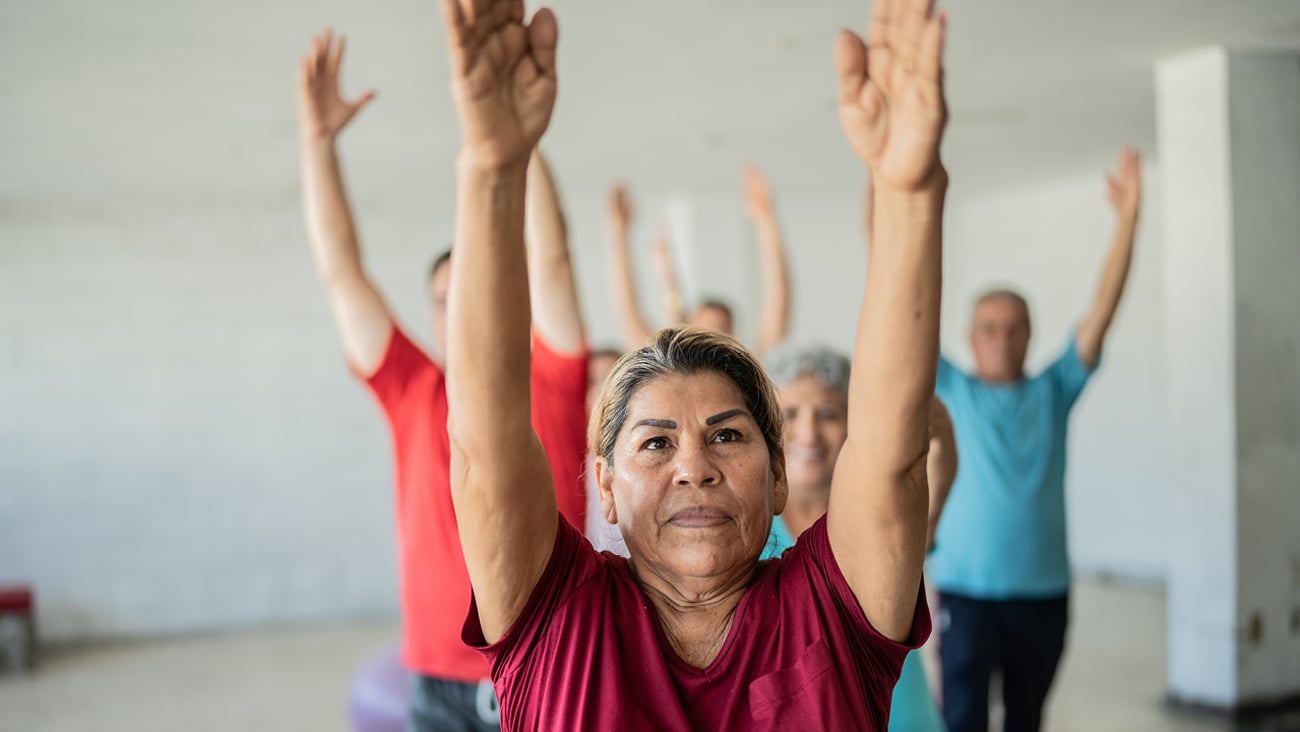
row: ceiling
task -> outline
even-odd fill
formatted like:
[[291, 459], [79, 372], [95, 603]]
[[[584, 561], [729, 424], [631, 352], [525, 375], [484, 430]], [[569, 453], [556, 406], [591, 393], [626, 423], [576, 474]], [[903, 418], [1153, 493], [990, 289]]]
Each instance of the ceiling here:
[[[349, 167], [397, 186], [424, 178], [438, 193], [446, 193], [458, 138], [445, 90], [446, 70], [436, 1], [392, 0], [361, 3], [338, 0], [228, 0], [224, 2], [9, 0], [0, 10], [0, 198], [159, 197], [278, 201], [296, 195], [293, 90], [296, 61], [310, 33], [329, 22], [350, 36], [345, 84], [353, 93], [374, 86], [380, 97], [345, 137]], [[746, 0], [559, 0], [555, 5], [561, 28], [560, 103], [546, 143], [570, 190], [594, 195], [613, 177], [629, 177], [642, 191], [735, 190], [739, 162], [752, 158], [767, 167], [785, 195], [830, 195], [861, 177], [837, 131], [829, 46], [838, 27], [861, 27], [869, 9], [862, 2]], [[1154, 147], [1153, 62], [1206, 44], [1300, 48], [1300, 0], [1097, 0], [1090, 2], [996, 0], [948, 2], [951, 20], [946, 77], [952, 120], [944, 157], [967, 186], [998, 186], [1105, 166], [1121, 143]]]

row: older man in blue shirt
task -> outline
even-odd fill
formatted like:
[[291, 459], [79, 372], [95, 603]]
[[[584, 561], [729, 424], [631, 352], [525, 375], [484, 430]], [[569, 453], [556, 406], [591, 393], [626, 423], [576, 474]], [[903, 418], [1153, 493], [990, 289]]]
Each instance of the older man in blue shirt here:
[[950, 412], [963, 461], [937, 532], [929, 577], [941, 592], [940, 626], [944, 716], [951, 732], [986, 732], [990, 678], [1001, 674], [1006, 732], [1036, 732], [1041, 726], [1042, 709], [1064, 647], [1071, 579], [1067, 550], [1064, 484], [1069, 413], [1099, 363], [1104, 339], [1113, 318], [1128, 275], [1140, 200], [1140, 161], [1135, 150], [1123, 150], [1116, 174], [1108, 178], [1109, 199], [1119, 221], [1093, 306], [1056, 360], [1039, 375], [1025, 376], [1024, 365], [1030, 333], [1029, 307], [1022, 296], [1006, 289], [989, 292], [977, 300], [970, 339], [976, 365], [974, 373], [965, 373], [943, 358], [938, 369], [936, 391]]

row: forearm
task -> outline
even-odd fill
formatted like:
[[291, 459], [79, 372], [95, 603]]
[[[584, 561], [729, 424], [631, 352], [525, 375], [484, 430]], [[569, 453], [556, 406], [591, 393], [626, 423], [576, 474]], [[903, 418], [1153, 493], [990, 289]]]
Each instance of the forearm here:
[[863, 453], [864, 463], [886, 475], [901, 476], [912, 470], [927, 451], [930, 407], [935, 382], [940, 311], [942, 218], [947, 179], [941, 169], [925, 189], [909, 192], [878, 186], [873, 190], [874, 218], [867, 283], [855, 346], [854, 368], [850, 382], [849, 442]]
[[546, 343], [559, 352], [574, 353], [581, 349], [586, 339], [579, 305], [574, 271], [568, 244], [568, 231], [561, 201], [548, 165], [540, 153], [535, 153], [528, 169], [525, 226], [532, 311], [534, 326]]
[[939, 519], [952, 487], [958, 470], [959, 460], [955, 437], [950, 418], [946, 409], [936, 397], [933, 402], [929, 450], [927, 461], [927, 480], [929, 487], [929, 500], [927, 530], [927, 547], [932, 546]]
[[1130, 270], [1137, 223], [1137, 215], [1122, 217], [1117, 224], [1112, 243], [1102, 273], [1091, 309], [1080, 326], [1077, 346], [1081, 359], [1091, 367], [1100, 356], [1102, 345], [1123, 294]]
[[628, 234], [627, 228], [618, 224], [611, 224], [609, 235], [611, 241], [609, 249], [610, 254], [608, 279], [611, 285], [609, 289], [614, 299], [614, 304], [620, 327], [624, 335], [625, 346], [629, 349], [641, 348], [653, 331], [640, 312], [636, 286], [631, 267]]
[[362, 276], [363, 271], [357, 233], [342, 177], [340, 165], [333, 138], [303, 136], [300, 143], [303, 209], [308, 237], [315, 262], [321, 277], [328, 284]]
[[785, 339], [788, 331], [789, 307], [789, 277], [784, 245], [779, 223], [773, 211], [755, 218], [755, 229], [758, 241], [763, 292], [760, 320], [758, 351], [764, 353], [778, 345]]

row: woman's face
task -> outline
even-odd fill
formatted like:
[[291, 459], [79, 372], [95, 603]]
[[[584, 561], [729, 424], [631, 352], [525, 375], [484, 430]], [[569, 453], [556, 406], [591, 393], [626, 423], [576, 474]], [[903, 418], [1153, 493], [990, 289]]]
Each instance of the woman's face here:
[[772, 459], [759, 426], [747, 408], [738, 386], [721, 373], [709, 372], [690, 375], [665, 375], [643, 384], [628, 402], [628, 415], [614, 446], [612, 464], [601, 458], [595, 462], [604, 518], [619, 525], [635, 564], [670, 579], [724, 580], [751, 569], [766, 543], [774, 514], [784, 508], [786, 493], [783, 465]]
[[805, 375], [778, 390], [784, 418], [784, 448], [788, 478], [792, 491], [829, 487], [838, 455], [847, 437], [847, 407], [844, 394], [841, 390], [826, 386], [817, 376]]

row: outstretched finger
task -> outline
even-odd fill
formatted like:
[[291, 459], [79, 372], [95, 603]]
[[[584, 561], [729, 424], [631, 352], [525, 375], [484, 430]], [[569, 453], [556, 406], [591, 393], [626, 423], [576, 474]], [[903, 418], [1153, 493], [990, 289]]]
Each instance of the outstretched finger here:
[[934, 0], [903, 0], [903, 7], [895, 9], [898, 17], [895, 27], [899, 30], [891, 47], [898, 56], [905, 68], [917, 68], [924, 62], [921, 57], [924, 52], [925, 37], [932, 23]]
[[895, 22], [892, 11], [892, 0], [872, 0], [872, 6], [867, 35], [867, 43], [871, 46], [878, 46], [883, 47], [887, 46], [892, 32], [891, 23]]
[[320, 35], [312, 35], [310, 42], [307, 58], [313, 69], [313, 74], [316, 75], [320, 73]]
[[466, 42], [471, 31], [461, 0], [441, 0], [441, 5], [447, 42], [449, 59], [451, 64], [453, 77], [460, 77], [466, 67], [465, 50]]
[[376, 96], [376, 92], [373, 90], [367, 90], [350, 103], [354, 114], [362, 109], [372, 101]]
[[537, 11], [528, 27], [528, 41], [530, 49], [530, 55], [540, 75], [554, 78], [556, 71], [556, 61], [558, 41], [558, 25], [554, 13], [548, 8], [544, 7]]
[[340, 33], [328, 54], [326, 69], [332, 75], [337, 74], [340, 68], [345, 45], [345, 36]]
[[862, 88], [868, 77], [867, 56], [867, 48], [860, 37], [851, 31], [843, 30], [837, 37], [834, 48], [834, 62], [839, 82], [841, 104], [855, 101], [860, 95]]
[[946, 11], [941, 11], [934, 17], [929, 19], [921, 30], [916, 54], [915, 67], [920, 76], [934, 92], [941, 94], [942, 88], [943, 50], [947, 19]]

